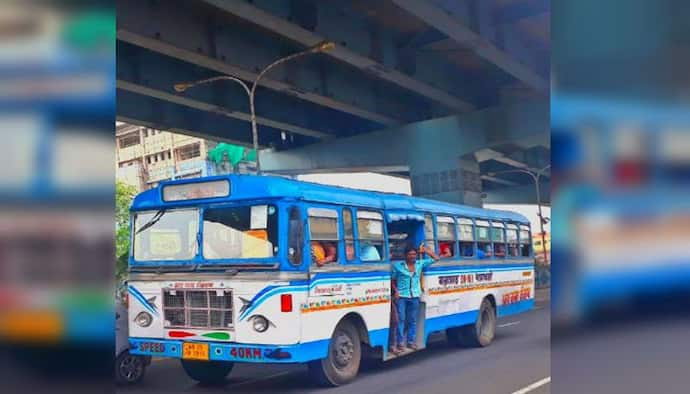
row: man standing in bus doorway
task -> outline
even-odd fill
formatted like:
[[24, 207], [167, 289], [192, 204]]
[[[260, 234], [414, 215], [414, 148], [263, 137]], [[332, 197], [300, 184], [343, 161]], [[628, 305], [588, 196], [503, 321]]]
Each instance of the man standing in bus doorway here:
[[405, 261], [394, 262], [392, 269], [392, 275], [395, 282], [394, 291], [394, 299], [396, 301], [398, 316], [398, 322], [396, 339], [397, 347], [393, 349], [393, 353], [398, 354], [404, 351], [404, 344], [407, 343], [407, 348], [413, 350], [417, 350], [416, 339], [416, 326], [420, 303], [420, 298], [422, 294], [420, 279], [423, 269], [429, 266], [438, 260], [438, 256], [430, 249], [425, 248], [424, 244], [421, 244], [419, 250], [420, 255], [426, 253], [432, 258], [417, 260], [417, 250], [413, 247], [408, 245], [405, 250]]

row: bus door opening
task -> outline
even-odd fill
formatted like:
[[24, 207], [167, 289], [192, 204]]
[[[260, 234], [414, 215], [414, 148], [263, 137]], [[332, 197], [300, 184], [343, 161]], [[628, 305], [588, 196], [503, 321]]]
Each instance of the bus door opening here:
[[[417, 248], [425, 239], [424, 222], [422, 217], [417, 218], [410, 218], [392, 221], [390, 219], [387, 224], [388, 241], [390, 259], [393, 263], [405, 260], [405, 250], [408, 245]], [[424, 348], [424, 335], [419, 333], [424, 333], [425, 317], [425, 310], [424, 297], [422, 297], [419, 309], [419, 314], [416, 319], [417, 345], [419, 349]], [[393, 301], [391, 307], [390, 328], [389, 343], [390, 347], [397, 345], [395, 339], [397, 327], [399, 323], [397, 307]], [[422, 289], [424, 289], [423, 278], [419, 277], [420, 283]]]

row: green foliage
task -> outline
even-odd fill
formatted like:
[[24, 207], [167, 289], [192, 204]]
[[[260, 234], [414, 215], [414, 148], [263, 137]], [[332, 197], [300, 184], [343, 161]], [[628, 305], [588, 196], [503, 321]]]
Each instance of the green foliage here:
[[115, 238], [116, 248], [116, 279], [120, 282], [126, 278], [127, 263], [129, 255], [130, 245], [130, 237], [129, 208], [133, 199], [137, 192], [135, 187], [117, 180], [116, 185], [116, 197], [115, 216], [116, 234]]

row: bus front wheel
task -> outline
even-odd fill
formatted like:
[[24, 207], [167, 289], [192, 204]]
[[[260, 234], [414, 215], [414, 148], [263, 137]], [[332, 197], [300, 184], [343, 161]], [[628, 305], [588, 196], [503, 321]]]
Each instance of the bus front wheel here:
[[181, 360], [181, 363], [184, 370], [189, 377], [203, 384], [220, 384], [224, 382], [227, 376], [231, 371], [234, 364], [230, 362], [216, 361], [201, 361]]
[[496, 315], [496, 311], [491, 301], [486, 297], [481, 303], [476, 323], [460, 327], [451, 328], [447, 330], [447, 336], [451, 344], [469, 347], [485, 347], [491, 344], [495, 335], [497, 319]]
[[356, 377], [360, 366], [362, 353], [360, 336], [355, 326], [350, 321], [346, 320], [340, 322], [334, 331], [329, 344], [328, 353], [327, 357], [323, 359], [313, 361], [309, 363], [309, 372], [311, 377], [316, 383], [326, 386], [339, 386], [350, 382]]

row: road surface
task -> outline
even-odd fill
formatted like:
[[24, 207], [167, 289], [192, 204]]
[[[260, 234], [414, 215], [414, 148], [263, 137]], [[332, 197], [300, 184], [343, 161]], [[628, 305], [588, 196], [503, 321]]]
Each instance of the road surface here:
[[176, 392], [207, 393], [327, 393], [331, 394], [348, 393], [366, 394], [371, 393], [463, 393], [510, 394], [517, 393], [544, 394], [550, 392], [550, 315], [548, 305], [538, 303], [536, 309], [527, 313], [500, 319], [494, 343], [487, 348], [479, 349], [451, 348], [439, 334], [426, 350], [382, 364], [364, 369], [352, 384], [335, 388], [319, 388], [308, 380], [307, 369], [305, 365], [278, 365], [236, 364], [225, 385], [221, 387], [202, 386], [186, 376], [178, 361], [169, 359], [154, 360], [142, 382], [136, 386], [118, 388], [119, 393], [171, 393]]

